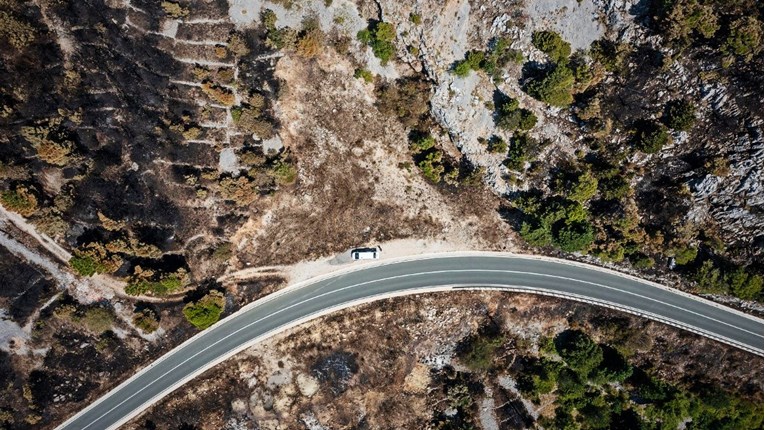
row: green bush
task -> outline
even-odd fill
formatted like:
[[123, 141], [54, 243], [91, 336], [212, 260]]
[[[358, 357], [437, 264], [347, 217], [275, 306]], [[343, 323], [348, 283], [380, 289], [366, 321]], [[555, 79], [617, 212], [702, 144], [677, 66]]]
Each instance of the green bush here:
[[364, 81], [368, 83], [372, 83], [374, 79], [374, 75], [368, 70], [359, 68], [355, 70], [354, 74], [354, 78], [358, 79], [360, 78], [364, 80]]
[[631, 263], [635, 268], [640, 269], [648, 269], [654, 267], [655, 263], [653, 259], [648, 256], [641, 253], [635, 253], [630, 258]]
[[94, 258], [86, 255], [82, 256], [78, 256], [74, 255], [69, 261], [69, 264], [79, 275], [84, 276], [91, 276], [97, 273], [102, 273], [105, 271], [105, 267], [97, 262]]
[[669, 141], [669, 135], [666, 126], [658, 122], [651, 120], [652, 121], [640, 120], [636, 125], [634, 133], [634, 143], [636, 148], [645, 153], [652, 154], [661, 150]]
[[498, 136], [492, 136], [488, 141], [488, 152], [496, 154], [507, 154], [508, 150], [508, 145], [505, 140]]
[[752, 16], [748, 16], [739, 18], [731, 24], [729, 34], [724, 43], [722, 49], [723, 52], [733, 55], [738, 55], [748, 61], [761, 55], [763, 47], [763, 26], [762, 22]]
[[598, 187], [598, 180], [589, 170], [585, 170], [578, 175], [576, 179], [568, 188], [567, 196], [569, 199], [583, 203], [589, 200], [597, 193]]
[[694, 261], [698, 254], [698, 248], [696, 247], [691, 246], [672, 250], [675, 258], [675, 263], [678, 265], [685, 265]]
[[82, 320], [82, 322], [88, 330], [96, 334], [100, 334], [108, 330], [113, 326], [115, 319], [113, 312], [108, 309], [100, 307], [93, 307], [86, 310]]
[[558, 63], [540, 77], [532, 80], [526, 87], [526, 92], [533, 97], [550, 105], [558, 107], [568, 107], [573, 101], [573, 86], [575, 83], [575, 78], [570, 68], [566, 64]]
[[555, 229], [553, 239], [553, 243], [562, 250], [568, 252], [575, 252], [587, 250], [594, 240], [594, 232], [592, 227], [588, 222], [575, 221], [577, 222], [564, 223]]
[[145, 333], [152, 333], [159, 328], [159, 322], [156, 313], [151, 310], [147, 308], [133, 314], [133, 324], [138, 328]]
[[567, 330], [556, 336], [555, 342], [556, 350], [570, 368], [583, 377], [586, 377], [603, 362], [603, 352], [600, 346], [595, 343], [586, 333], [578, 330]]
[[521, 64], [523, 61], [523, 56], [521, 52], [516, 50], [510, 49], [511, 42], [509, 38], [503, 37], [493, 39], [490, 45], [490, 49], [486, 52], [482, 61], [479, 67], [496, 82], [501, 78], [501, 74], [505, 67], [510, 63]]
[[418, 154], [429, 150], [435, 146], [435, 140], [429, 133], [424, 135], [420, 135], [413, 138], [410, 143], [410, 149], [413, 153]]
[[0, 195], [0, 201], [5, 208], [26, 217], [33, 215], [38, 210], [38, 201], [32, 191], [26, 187], [22, 186], [18, 186], [15, 190], [2, 192]]
[[519, 102], [514, 99], [508, 98], [499, 104], [496, 114], [496, 125], [502, 129], [510, 132], [519, 131], [527, 131], [532, 129], [537, 123], [537, 117], [529, 110], [519, 107]]
[[428, 153], [424, 159], [418, 163], [418, 165], [424, 177], [432, 183], [439, 183], [442, 179], [445, 169], [442, 163], [442, 153], [439, 151], [433, 151]]
[[378, 21], [372, 24], [369, 29], [362, 30], [357, 33], [357, 37], [359, 41], [371, 47], [375, 56], [380, 59], [382, 65], [386, 65], [395, 54], [395, 46], [393, 42], [397, 36], [394, 24]]
[[167, 275], [156, 281], [146, 280], [138, 280], [130, 283], [125, 287], [125, 291], [127, 294], [136, 296], [139, 295], [148, 294], [161, 297], [175, 292], [179, 290], [183, 287], [183, 281], [178, 275]]
[[183, 309], [183, 313], [187, 320], [199, 330], [203, 330], [211, 326], [217, 322], [225, 307], [225, 297], [220, 291], [212, 291], [196, 302], [186, 304]]
[[502, 163], [506, 168], [513, 170], [519, 170], [523, 169], [526, 162], [532, 160], [544, 147], [548, 141], [541, 142], [525, 133], [524, 134], [516, 135], [511, 138], [508, 145], [507, 159]]
[[419, 14], [412, 12], [409, 17], [410, 21], [411, 22], [416, 25], [420, 25], [422, 22], [422, 18]]
[[549, 225], [524, 221], [521, 226], [519, 233], [524, 240], [531, 245], [541, 247], [551, 245], [553, 239], [551, 229]]
[[681, 131], [687, 131], [691, 129], [696, 120], [696, 111], [694, 105], [687, 101], [683, 100], [676, 100], [668, 103], [666, 107], [665, 122], [669, 128]]
[[608, 71], [612, 73], [616, 73], [621, 71], [625, 65], [629, 50], [624, 44], [618, 44], [612, 41], [606, 39], [602, 39], [593, 42], [591, 46], [590, 53], [591, 58], [596, 62], [600, 64]]
[[553, 62], [559, 63], [567, 60], [571, 53], [571, 49], [570, 44], [562, 39], [556, 32], [548, 31], [539, 31], [532, 34], [532, 42], [535, 47], [549, 56]]
[[294, 183], [297, 179], [297, 170], [295, 166], [290, 162], [283, 160], [279, 160], [272, 169], [271, 173], [275, 179], [278, 184], [285, 185], [289, 185]]
[[476, 371], [484, 371], [489, 369], [492, 365], [496, 350], [505, 343], [506, 339], [503, 337], [496, 337], [481, 335], [471, 340], [465, 351], [460, 357], [463, 363], [469, 368]]
[[466, 55], [465, 59], [456, 63], [452, 71], [459, 77], [464, 77], [468, 76], [470, 71], [472, 70], [476, 71], [480, 70], [482, 61], [484, 60], [484, 53], [481, 51], [469, 51]]

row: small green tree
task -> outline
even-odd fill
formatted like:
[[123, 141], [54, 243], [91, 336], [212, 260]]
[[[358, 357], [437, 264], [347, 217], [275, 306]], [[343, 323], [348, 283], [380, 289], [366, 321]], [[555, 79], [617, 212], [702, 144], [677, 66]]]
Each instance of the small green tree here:
[[505, 140], [498, 136], [492, 136], [488, 141], [488, 152], [496, 154], [507, 154], [508, 150], [508, 145]]
[[468, 76], [471, 70], [475, 71], [480, 70], [482, 62], [484, 58], [484, 53], [481, 51], [469, 51], [466, 55], [465, 59], [460, 61], [455, 64], [453, 71], [456, 75], [460, 77], [464, 77]]
[[183, 313], [187, 320], [199, 330], [203, 330], [211, 326], [217, 322], [224, 309], [225, 303], [225, 297], [220, 291], [212, 291], [196, 302], [192, 302], [185, 305], [183, 309]]
[[586, 377], [593, 370], [599, 366], [603, 360], [603, 351], [588, 335], [581, 331], [577, 330], [566, 330], [558, 335], [555, 340], [556, 349], [558, 353], [568, 365], [569, 367], [583, 377]]
[[507, 98], [499, 104], [496, 116], [496, 125], [502, 129], [510, 132], [517, 131], [527, 131], [532, 129], [537, 123], [537, 117], [529, 110], [520, 107], [518, 100], [510, 98]]
[[354, 73], [354, 78], [361, 79], [368, 83], [372, 83], [374, 79], [374, 76], [369, 70], [365, 69], [357, 68]]
[[557, 63], [539, 78], [533, 79], [526, 87], [526, 92], [533, 97], [550, 105], [558, 107], [568, 107], [573, 101], [573, 87], [575, 83], [575, 78], [570, 68], [565, 63]]
[[681, 131], [687, 131], [691, 129], [696, 120], [696, 111], [694, 105], [687, 101], [683, 100], [675, 100], [668, 103], [666, 107], [665, 122], [669, 128]]
[[763, 45], [763, 23], [752, 16], [745, 16], [737, 19], [731, 24], [729, 34], [723, 45], [722, 50], [728, 54], [737, 55], [748, 61], [758, 56], [762, 53]]
[[532, 42], [535, 47], [549, 56], [553, 62], [558, 63], [567, 60], [571, 53], [571, 48], [569, 43], [563, 40], [558, 33], [551, 31], [538, 31], [533, 33], [532, 38]]
[[578, 222], [565, 223], [554, 230], [554, 243], [562, 250], [568, 252], [576, 252], [588, 249], [594, 240], [594, 232], [592, 226], [586, 222], [576, 221]]
[[645, 153], [652, 154], [661, 150], [669, 141], [669, 135], [666, 126], [656, 121], [644, 121], [639, 121], [636, 125], [634, 137], [634, 141], [636, 148]]
[[413, 138], [410, 143], [410, 150], [416, 154], [424, 152], [434, 147], [435, 145], [435, 139], [429, 134], [425, 134], [423, 135], [418, 135]]
[[568, 193], [568, 197], [569, 199], [583, 203], [589, 200], [597, 193], [598, 187], [598, 180], [588, 169], [579, 174], [574, 182], [570, 187]]
[[152, 333], [159, 328], [159, 322], [156, 313], [150, 309], [146, 308], [142, 310], [134, 313], [132, 321], [135, 326], [145, 333]]
[[426, 179], [433, 183], [439, 183], [442, 179], [445, 169], [441, 162], [442, 158], [442, 153], [439, 151], [434, 151], [427, 154], [423, 160], [418, 163], [418, 166]]
[[371, 47], [375, 56], [380, 59], [382, 65], [386, 65], [395, 54], [396, 49], [393, 42], [396, 36], [396, 30], [393, 24], [381, 21], [377, 21], [368, 29], [362, 30], [356, 35], [359, 41]]

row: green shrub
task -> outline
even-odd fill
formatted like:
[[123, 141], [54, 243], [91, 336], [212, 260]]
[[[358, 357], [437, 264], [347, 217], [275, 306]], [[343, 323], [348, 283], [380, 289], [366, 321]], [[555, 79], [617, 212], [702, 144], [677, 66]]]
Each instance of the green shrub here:
[[669, 141], [669, 135], [666, 126], [656, 121], [648, 121], [642, 120], [637, 123], [635, 128], [634, 141], [636, 148], [645, 153], [652, 154], [661, 150]]
[[274, 166], [272, 170], [272, 174], [277, 182], [278, 183], [284, 185], [289, 185], [294, 183], [297, 179], [297, 171], [296, 167], [291, 163], [283, 160], [279, 160]]
[[603, 66], [608, 72], [616, 73], [623, 70], [628, 56], [629, 50], [626, 44], [618, 44], [612, 41], [603, 39], [592, 42], [590, 53], [591, 58]]
[[640, 269], [648, 269], [654, 267], [655, 263], [654, 259], [653, 259], [648, 256], [641, 253], [635, 253], [630, 258], [631, 263], [635, 268]]
[[148, 294], [161, 297], [175, 292], [181, 289], [184, 285], [183, 279], [176, 274], [163, 276], [158, 281], [144, 280], [138, 280], [130, 283], [125, 287], [125, 291], [127, 294], [136, 296], [139, 295]]
[[730, 292], [733, 296], [746, 300], [754, 300], [762, 302], [763, 298], [763, 276], [760, 274], [749, 274], [744, 268], [740, 267], [726, 276], [726, 282], [729, 284]]
[[79, 275], [84, 276], [91, 276], [97, 273], [105, 272], [105, 268], [97, 263], [94, 258], [86, 255], [82, 256], [78, 256], [74, 255], [69, 261], [69, 264]]
[[108, 309], [100, 307], [94, 307], [86, 310], [82, 320], [82, 322], [88, 330], [96, 334], [100, 334], [108, 330], [113, 326], [115, 319], [113, 312]]
[[559, 63], [567, 60], [571, 53], [571, 49], [570, 44], [562, 39], [556, 32], [548, 31], [539, 31], [532, 34], [532, 42], [535, 47], [549, 56], [553, 62]]
[[567, 195], [569, 199], [583, 203], [589, 200], [597, 193], [598, 185], [598, 180], [589, 170], [585, 170], [577, 176], [576, 180], [568, 187]]
[[480, 68], [488, 75], [492, 77], [496, 82], [500, 79], [502, 71], [511, 62], [518, 64], [523, 63], [523, 56], [521, 52], [517, 50], [510, 49], [511, 40], [505, 37], [501, 37], [493, 40], [490, 45], [491, 47], [485, 54], [483, 59], [480, 64]]
[[270, 9], [264, 9], [261, 13], [260, 19], [264, 27], [268, 30], [275, 30], [276, 28], [277, 17], [274, 11]]
[[432, 183], [437, 183], [441, 181], [444, 173], [445, 167], [441, 164], [442, 158], [442, 153], [439, 151], [434, 151], [429, 153], [428, 153], [424, 159], [418, 163], [418, 165], [424, 177]]
[[536, 139], [524, 133], [512, 137], [509, 142], [508, 147], [507, 157], [503, 163], [504, 166], [511, 170], [519, 170], [523, 169], [526, 162], [532, 160], [542, 149], [545, 146], [546, 142], [540, 142]]
[[711, 39], [720, 27], [717, 15], [713, 6], [700, 4], [695, 0], [679, 1], [673, 4], [669, 10], [664, 12], [665, 16], [662, 23], [666, 38], [672, 42], [676, 42], [681, 48], [691, 44], [694, 36], [698, 35], [705, 39]]
[[537, 223], [532, 224], [531, 222], [524, 221], [521, 226], [519, 233], [526, 242], [533, 246], [543, 247], [552, 244], [552, 234], [550, 226]]
[[98, 273], [111, 273], [115, 271], [122, 265], [123, 261], [119, 256], [109, 252], [103, 244], [94, 242], [81, 247], [74, 251], [74, 255], [69, 261], [70, 266], [81, 276], [91, 276]]
[[454, 67], [453, 72], [458, 76], [462, 77], [466, 77], [471, 70], [476, 71], [481, 70], [481, 64], [484, 59], [484, 53], [481, 51], [469, 51], [466, 55], [465, 59], [456, 63]]
[[489, 369], [492, 365], [496, 350], [504, 344], [506, 340], [504, 337], [496, 337], [481, 335], [473, 338], [466, 348], [466, 350], [460, 357], [461, 361], [469, 368], [475, 371], [484, 371]]
[[435, 140], [429, 133], [424, 135], [420, 135], [413, 138], [410, 143], [410, 150], [416, 154], [424, 152], [434, 147], [435, 145]]
[[675, 259], [675, 263], [679, 265], [684, 265], [693, 262], [696, 258], [698, 254], [698, 247], [690, 246], [673, 250]]
[[365, 69], [357, 68], [354, 73], [354, 78], [358, 79], [360, 78], [364, 80], [365, 82], [369, 83], [373, 82], [374, 78], [374, 75], [369, 70]]
[[419, 14], [412, 12], [409, 17], [410, 21], [411, 22], [416, 25], [420, 25], [422, 22], [422, 18]]
[[526, 87], [526, 92], [533, 97], [550, 105], [558, 107], [568, 107], [573, 101], [573, 87], [575, 80], [573, 73], [567, 65], [562, 63], [556, 64], [541, 77], [532, 80]]
[[508, 150], [508, 145], [505, 140], [498, 136], [492, 136], [488, 141], [488, 152], [496, 154], [507, 154]]
[[24, 186], [18, 186], [15, 190], [2, 192], [0, 195], [0, 200], [5, 208], [26, 217], [33, 215], [38, 210], [38, 201], [37, 199], [30, 189]]
[[603, 362], [603, 351], [588, 335], [581, 331], [577, 330], [567, 330], [556, 336], [555, 343], [558, 354], [563, 358], [567, 365], [581, 376], [586, 377]]
[[469, 63], [465, 61], [461, 61], [461, 62], [456, 63], [453, 69], [453, 73], [459, 77], [467, 77], [472, 69]]
[[683, 131], [687, 131], [691, 129], [696, 120], [696, 111], [694, 105], [687, 101], [683, 100], [676, 100], [668, 103], [666, 107], [665, 122], [668, 127], [675, 130]]
[[395, 26], [393, 24], [380, 21], [376, 21], [369, 29], [362, 30], [357, 33], [357, 37], [359, 41], [371, 47], [375, 56], [381, 60], [381, 64], [385, 66], [395, 54], [395, 46], [393, 42], [396, 36]]
[[763, 47], [763, 26], [762, 22], [752, 16], [748, 16], [739, 18], [731, 24], [729, 34], [724, 43], [722, 49], [725, 53], [738, 55], [748, 61], [761, 55]]
[[152, 333], [159, 328], [159, 322], [156, 313], [151, 310], [147, 308], [133, 314], [133, 324], [138, 328], [145, 333]]
[[183, 309], [183, 313], [187, 320], [199, 330], [203, 330], [211, 326], [217, 322], [224, 309], [225, 303], [225, 297], [220, 291], [212, 291], [196, 302], [186, 304]]
[[516, 99], [507, 98], [500, 103], [496, 115], [496, 125], [504, 130], [512, 132], [517, 131], [527, 131], [532, 129], [537, 123], [537, 119], [532, 111], [519, 107], [519, 103]]
[[577, 222], [564, 223], [555, 229], [553, 239], [554, 244], [564, 251], [569, 252], [575, 252], [587, 250], [594, 240], [594, 232], [592, 227], [588, 222], [575, 221]]

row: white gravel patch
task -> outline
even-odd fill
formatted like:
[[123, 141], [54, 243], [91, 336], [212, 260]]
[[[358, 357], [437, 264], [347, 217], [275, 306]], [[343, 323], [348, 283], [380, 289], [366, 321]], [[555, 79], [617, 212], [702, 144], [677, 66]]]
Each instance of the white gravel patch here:
[[232, 173], [238, 173], [241, 168], [239, 164], [237, 156], [233, 148], [224, 148], [220, 153], [219, 158], [219, 162], [218, 167], [221, 172]]
[[545, 0], [543, 1], [525, 1], [527, 15], [530, 21], [528, 27], [538, 30], [549, 29], [558, 32], [562, 38], [570, 43], [573, 50], [589, 48], [593, 41], [600, 39], [606, 30], [600, 21], [600, 11], [591, 0], [583, 0], [579, 2], [575, 0]]

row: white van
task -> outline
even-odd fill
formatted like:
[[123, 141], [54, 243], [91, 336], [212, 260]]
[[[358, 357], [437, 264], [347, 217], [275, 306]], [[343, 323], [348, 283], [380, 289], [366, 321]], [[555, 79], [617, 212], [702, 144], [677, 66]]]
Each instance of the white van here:
[[379, 257], [379, 250], [376, 248], [359, 248], [351, 250], [351, 257], [353, 261], [357, 260], [378, 259]]

